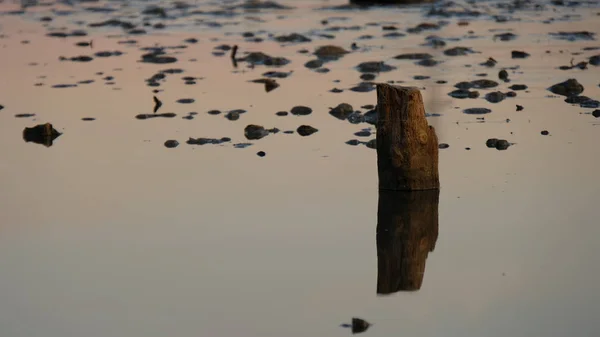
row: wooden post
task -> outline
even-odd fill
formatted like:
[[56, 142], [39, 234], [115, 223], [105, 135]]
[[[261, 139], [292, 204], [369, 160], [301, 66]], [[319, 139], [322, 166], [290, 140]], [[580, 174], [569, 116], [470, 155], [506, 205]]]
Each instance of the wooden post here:
[[378, 274], [377, 283], [377, 294], [391, 294], [401, 291], [415, 291], [420, 289], [423, 281], [426, 262], [429, 252], [433, 252], [438, 236], [438, 214], [439, 190], [406, 192], [379, 191], [377, 235]]
[[394, 86], [386, 84], [377, 84], [377, 109], [378, 113], [377, 132], [377, 147], [379, 186], [379, 190], [409, 191], [420, 190], [439, 189], [438, 156], [438, 140], [434, 128], [428, 125], [425, 115], [425, 111], [421, 94], [418, 88]]

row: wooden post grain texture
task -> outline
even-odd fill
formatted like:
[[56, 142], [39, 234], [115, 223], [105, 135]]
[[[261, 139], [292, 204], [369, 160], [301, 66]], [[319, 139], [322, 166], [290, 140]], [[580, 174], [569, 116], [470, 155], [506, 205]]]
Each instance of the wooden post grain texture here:
[[417, 88], [396, 86], [385, 84], [377, 84], [377, 109], [378, 113], [377, 132], [377, 147], [379, 186], [379, 190], [408, 191], [439, 189], [438, 154], [438, 140], [434, 128], [428, 125], [421, 93]]

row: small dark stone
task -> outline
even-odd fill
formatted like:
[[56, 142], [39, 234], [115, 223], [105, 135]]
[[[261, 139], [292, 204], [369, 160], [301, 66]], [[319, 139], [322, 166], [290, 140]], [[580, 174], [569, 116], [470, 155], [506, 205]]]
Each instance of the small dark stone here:
[[283, 35], [275, 37], [275, 41], [282, 43], [288, 42], [289, 43], [300, 43], [311, 42], [312, 40], [300, 34], [294, 33], [287, 35]]
[[164, 144], [165, 147], [170, 148], [174, 148], [178, 146], [179, 144], [180, 143], [176, 140], [167, 140]]
[[319, 68], [314, 70], [316, 71], [314, 72], [321, 73], [327, 73], [331, 70], [327, 68]]
[[448, 56], [464, 56], [472, 53], [476, 53], [471, 48], [463, 47], [453, 47], [455, 48], [451, 48], [444, 51], [444, 54]]
[[81, 119], [83, 120], [81, 121], [94, 121], [95, 119], [96, 118], [89, 117], [85, 117]]
[[277, 114], [275, 115], [280, 116], [287, 116], [288, 114], [288, 112], [286, 111], [280, 111], [275, 113]]
[[244, 131], [245, 137], [250, 140], [257, 140], [262, 138], [268, 135], [269, 133], [263, 126], [255, 125], [252, 124], [247, 126], [246, 127]]
[[365, 73], [371, 73], [388, 72], [393, 70], [397, 68], [394, 66], [388, 65], [381, 61], [382, 62], [364, 62], [358, 65], [357, 68], [360, 72]]
[[516, 111], [521, 111], [525, 108], [524, 107], [520, 105], [516, 105]]
[[314, 53], [316, 56], [322, 59], [326, 59], [333, 60], [337, 59], [349, 53], [349, 52], [342, 48], [337, 46], [330, 45], [326, 45], [317, 48]]
[[391, 32], [383, 35], [384, 38], [398, 38], [406, 36], [407, 35], [399, 32]]
[[491, 138], [486, 141], [486, 146], [489, 148], [495, 148], [498, 141], [499, 140], [495, 138]]
[[364, 116], [357, 111], [356, 111], [347, 116], [349, 117], [346, 119], [352, 124], [358, 124], [364, 122]]
[[463, 113], [467, 114], [471, 114], [478, 115], [487, 114], [492, 112], [492, 110], [485, 108], [468, 108], [463, 110]]
[[541, 130], [541, 135], [549, 135], [549, 132], [547, 130], [543, 130], [542, 132]]
[[357, 92], [361, 92], [363, 93], [372, 91], [376, 88], [374, 84], [370, 82], [362, 82], [357, 85], [357, 86], [350, 88], [351, 91]]
[[263, 151], [259, 151], [258, 153], [257, 151], [257, 155], [260, 157], [265, 157], [266, 155], [267, 154]]
[[328, 91], [334, 93], [339, 93], [343, 92], [343, 90], [338, 88], [334, 88]]
[[473, 86], [472, 82], [469, 82], [463, 81], [455, 84], [454, 87], [458, 88], [459, 89], [467, 90], [472, 88]]
[[530, 56], [531, 55], [523, 51], [512, 51], [511, 54], [513, 59], [520, 58], [526, 58]]
[[413, 79], [416, 80], [425, 80], [430, 78], [430, 76], [418, 75], [413, 76]]
[[508, 72], [505, 70], [501, 70], [498, 75], [499, 79], [500, 79], [506, 82], [507, 80], [508, 82]]
[[36, 115], [34, 114], [28, 113], [24, 113], [22, 114], [16, 114], [15, 117], [18, 118], [26, 118], [33, 117]]
[[506, 97], [510, 97], [512, 98], [517, 96], [517, 93], [513, 91], [509, 91], [505, 93]]
[[471, 91], [462, 89], [458, 89], [448, 93], [448, 95], [454, 98], [462, 99], [471, 98], [478, 98], [479, 96], [479, 92], [477, 91]]
[[476, 80], [471, 82], [473, 88], [484, 89], [492, 88], [498, 86], [498, 83], [494, 81], [485, 79], [480, 79], [482, 80]]
[[291, 76], [291, 72], [282, 72], [274, 71], [270, 71], [262, 74], [264, 77], [269, 78], [287, 78], [290, 74]]
[[376, 78], [376, 74], [366, 73], [362, 74], [361, 73], [360, 79], [364, 81], [372, 81]]
[[354, 110], [352, 106], [346, 103], [342, 103], [337, 106], [329, 111], [330, 114], [336, 118], [340, 119], [341, 120], [346, 120], [351, 113], [353, 113]]
[[495, 145], [495, 146], [497, 150], [506, 150], [510, 145], [510, 143], [506, 140], [502, 139], [498, 139]]
[[365, 145], [366, 147], [372, 149], [376, 149], [377, 147], [377, 143], [376, 139], [372, 139], [365, 143]]
[[449, 144], [445, 143], [440, 143], [438, 146], [439, 149], [445, 149], [449, 148]]
[[589, 64], [596, 66], [600, 66], [600, 55], [596, 55], [589, 58]]
[[352, 146], [356, 146], [362, 143], [360, 142], [362, 141], [360, 141], [356, 139], [351, 139], [353, 140], [350, 140], [346, 142], [345, 143]]
[[571, 41], [571, 42], [579, 40], [595, 40], [594, 35], [595, 37], [595, 33], [584, 31], [576, 31], [572, 32], [566, 32], [550, 33], [550, 35], [558, 39], [563, 40]]
[[78, 56], [74, 57], [71, 57], [70, 60], [74, 62], [89, 62], [93, 60], [93, 58], [89, 56]]
[[376, 125], [378, 120], [378, 113], [376, 109], [375, 109], [367, 111], [363, 116], [364, 116], [364, 121], [369, 124], [374, 125]]
[[359, 132], [354, 133], [355, 136], [360, 137], [369, 137], [371, 136], [371, 132], [372, 131], [364, 129], [366, 130], [357, 131]]
[[226, 118], [231, 121], [234, 121], [239, 119], [240, 117], [240, 113], [234, 110], [231, 111], [229, 111], [226, 115], [225, 113], [225, 118]]
[[302, 126], [298, 127], [297, 131], [300, 136], [308, 136], [318, 131], [318, 129], [308, 125], [300, 125]]
[[292, 115], [298, 116], [302, 116], [309, 115], [312, 113], [312, 109], [308, 107], [304, 106], [295, 106], [290, 111]]
[[598, 109], [595, 110], [591, 113], [593, 117], [598, 118], [600, 117], [600, 110]]
[[211, 110], [207, 112], [208, 114], [213, 115], [217, 115], [221, 114], [221, 111], [219, 110]]
[[190, 104], [195, 102], [196, 101], [192, 98], [183, 98], [178, 100], [175, 102], [182, 104]]
[[315, 69], [320, 67], [323, 65], [323, 61], [319, 59], [314, 59], [316, 60], [313, 60], [306, 62], [304, 66], [307, 68], [311, 69]]
[[402, 60], [417, 60], [430, 59], [434, 57], [430, 54], [426, 53], [409, 53], [405, 54], [401, 54], [394, 57], [395, 59]]
[[414, 64], [426, 67], [432, 67], [438, 65], [440, 62], [433, 59], [422, 59], [424, 60], [420, 60]]
[[493, 92], [486, 94], [485, 98], [488, 102], [493, 103], [498, 103], [505, 99], [506, 97], [507, 96], [503, 93], [498, 91], [494, 92]]
[[489, 59], [484, 62], [479, 64], [482, 66], [490, 67], [494, 67], [497, 63], [497, 61], [496, 60], [492, 58], [487, 58]]
[[563, 100], [567, 103], [572, 104], [580, 104], [591, 100], [592, 99], [586, 96], [570, 96]]
[[231, 141], [232, 140], [228, 137], [224, 137], [220, 139], [212, 138], [202, 138], [204, 137], [196, 138], [192, 138], [190, 137], [186, 143], [190, 145], [205, 145], [210, 144], [217, 145], [222, 144], [222, 143]]
[[584, 91], [584, 87], [575, 79], [568, 79], [567, 81], [556, 84], [550, 87], [548, 90], [555, 94], [566, 96], [573, 96], [578, 95]]
[[510, 41], [516, 39], [517, 35], [507, 32], [509, 33], [496, 34], [493, 38], [494, 40], [498, 39], [502, 41]]
[[525, 90], [529, 87], [527, 85], [519, 84], [515, 84], [511, 86], [510, 85], [509, 89], [517, 91], [521, 90]]

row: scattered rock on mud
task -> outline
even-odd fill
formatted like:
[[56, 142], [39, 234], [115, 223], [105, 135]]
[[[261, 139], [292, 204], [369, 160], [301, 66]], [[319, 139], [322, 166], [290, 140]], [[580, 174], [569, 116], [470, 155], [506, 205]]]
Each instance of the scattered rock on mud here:
[[303, 136], [303, 137], [311, 135], [319, 130], [309, 125], [302, 125], [297, 128], [298, 135]]
[[523, 51], [512, 51], [511, 54], [512, 58], [515, 59], [520, 58], [518, 59], [525, 58], [526, 58], [530, 56], [531, 55]]
[[298, 116], [302, 116], [309, 115], [312, 113], [312, 109], [308, 107], [304, 106], [295, 106], [290, 111], [292, 115]]
[[345, 103], [342, 103], [337, 106], [329, 111], [330, 115], [331, 115], [338, 119], [342, 120], [346, 120], [350, 114], [354, 111], [353, 107], [349, 104]]
[[578, 95], [584, 91], [584, 87], [575, 79], [567, 79], [569, 80], [551, 86], [548, 90], [557, 95], [570, 96]]
[[393, 70], [397, 68], [394, 66], [388, 65], [383, 62], [384, 61], [372, 61], [370, 62], [365, 62], [361, 63], [357, 66], [357, 70], [364, 73], [371, 73], [388, 72]]
[[507, 96], [507, 95], [501, 92], [497, 91], [496, 92], [492, 92], [485, 95], [485, 98], [488, 102], [493, 103], [498, 103], [504, 100]]
[[268, 135], [270, 133], [262, 126], [252, 124], [245, 127], [244, 131], [245, 137], [250, 140], [257, 140], [262, 138]]
[[174, 148], [178, 146], [179, 144], [180, 143], [176, 140], [167, 140], [164, 144], [165, 147], [170, 148]]

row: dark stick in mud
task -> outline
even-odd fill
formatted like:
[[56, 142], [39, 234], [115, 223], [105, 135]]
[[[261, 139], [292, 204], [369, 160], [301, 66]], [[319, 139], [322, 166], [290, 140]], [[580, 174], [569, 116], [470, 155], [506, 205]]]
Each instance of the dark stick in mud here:
[[438, 152], [438, 140], [434, 128], [428, 125], [421, 93], [417, 88], [396, 86], [385, 84], [377, 84], [378, 111], [377, 134], [377, 147], [379, 186], [379, 190], [405, 191], [439, 189]]
[[237, 64], [236, 55], [238, 48], [237, 44], [232, 47], [231, 55], [231, 59], [233, 64], [235, 68], [237, 68]]

